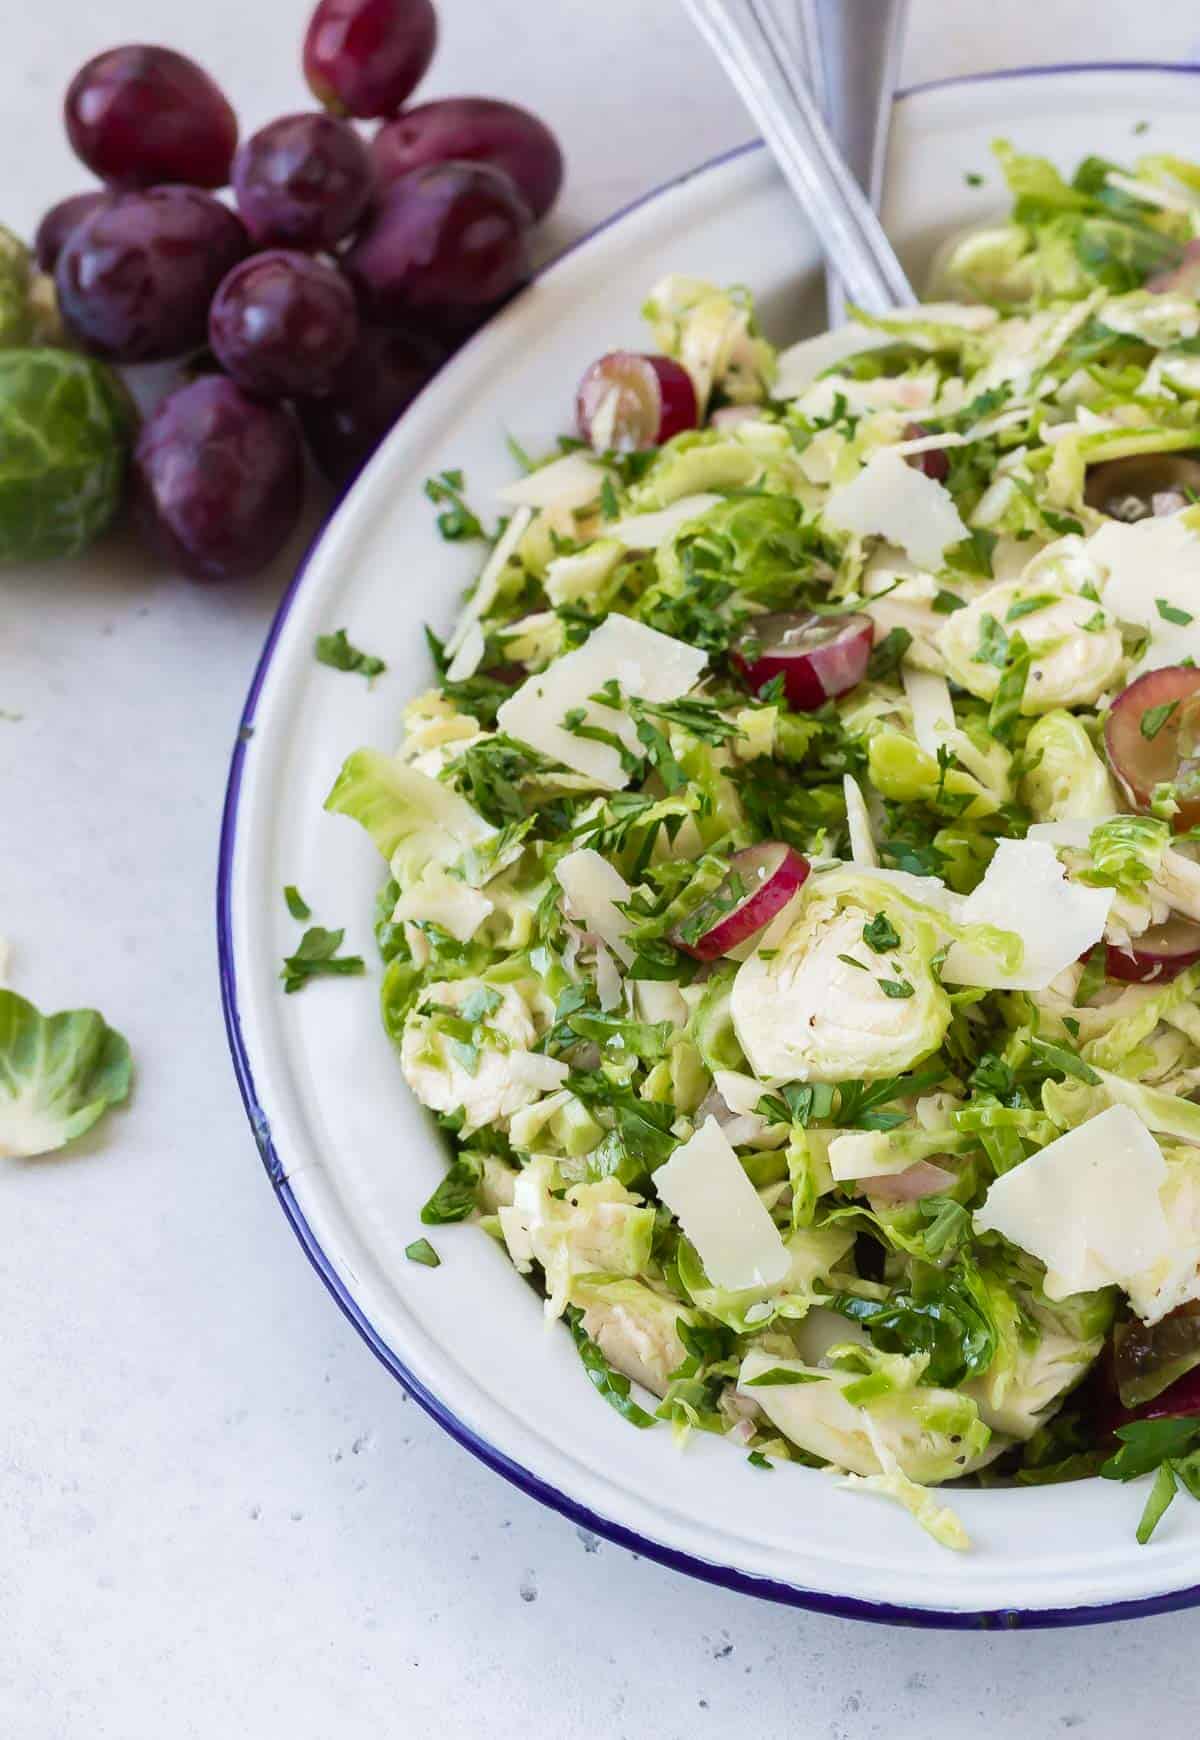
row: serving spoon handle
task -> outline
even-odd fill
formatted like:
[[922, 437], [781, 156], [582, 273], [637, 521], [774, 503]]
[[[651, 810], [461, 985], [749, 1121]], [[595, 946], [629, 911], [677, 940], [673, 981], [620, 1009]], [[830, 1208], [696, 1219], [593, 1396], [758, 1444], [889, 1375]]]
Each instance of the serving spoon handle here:
[[917, 299], [867, 197], [842, 156], [822, 116], [791, 44], [766, 0], [682, 0], [762, 130], [765, 141], [812, 222], [831, 267], [835, 269], [849, 299], [872, 314], [884, 314]]
[[[811, 91], [847, 164], [875, 211], [879, 211], [890, 125], [910, 0], [789, 0], [795, 9], [798, 54]], [[828, 320], [831, 327], [842, 324], [846, 318], [844, 293], [836, 271], [827, 269]]]

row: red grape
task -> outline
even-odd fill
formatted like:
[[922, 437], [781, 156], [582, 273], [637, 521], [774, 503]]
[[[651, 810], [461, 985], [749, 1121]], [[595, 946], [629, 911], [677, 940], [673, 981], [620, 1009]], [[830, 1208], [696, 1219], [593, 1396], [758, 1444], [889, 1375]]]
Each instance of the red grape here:
[[699, 407], [692, 378], [678, 362], [668, 356], [616, 351], [601, 357], [585, 371], [576, 393], [576, 418], [581, 437], [598, 451], [632, 451], [656, 446], [685, 430], [695, 428], [699, 421]]
[[334, 485], [345, 486], [357, 475], [392, 426], [445, 359], [446, 352], [425, 336], [400, 329], [363, 328], [358, 344], [340, 373], [333, 391], [324, 398], [299, 402], [298, 410], [309, 447], [321, 471]]
[[95, 190], [67, 197], [50, 208], [42, 218], [35, 235], [34, 250], [38, 265], [43, 272], [52, 273], [63, 248], [71, 232], [94, 211], [109, 202], [112, 196], [104, 190]]
[[768, 841], [736, 851], [730, 859], [729, 873], [718, 889], [670, 934], [670, 940], [679, 948], [703, 962], [717, 959], [765, 927], [807, 880], [812, 865], [787, 843]]
[[442, 164], [413, 171], [393, 183], [343, 262], [373, 318], [387, 321], [423, 309], [439, 311], [447, 304], [473, 306], [492, 302], [510, 292], [528, 273], [529, 212], [508, 176], [479, 164]]
[[316, 98], [332, 112], [366, 118], [386, 118], [396, 113], [420, 81], [432, 60], [438, 28], [432, 0], [320, 0], [309, 24], [303, 51], [304, 74]]
[[198, 64], [168, 48], [135, 44], [112, 49], [91, 59], [73, 78], [65, 99], [65, 122], [72, 147], [84, 163], [105, 181], [124, 187], [146, 187], [161, 183], [181, 183], [213, 188], [226, 184], [238, 136], [236, 116], [219, 87]]
[[209, 311], [209, 343], [219, 363], [246, 392], [268, 398], [323, 394], [329, 390], [354, 346], [358, 330], [357, 309], [351, 287], [334, 266], [299, 252], [276, 250], [252, 256], [235, 267], [220, 284]]
[[1193, 453], [1159, 452], [1124, 457], [1091, 466], [1085, 474], [1084, 498], [1088, 506], [1110, 517], [1127, 523], [1177, 512], [1190, 502], [1200, 484], [1200, 459]]
[[232, 381], [208, 375], [172, 393], [143, 428], [135, 453], [134, 482], [138, 515], [151, 544], [179, 570], [195, 580], [210, 581], [252, 576], [273, 559], [294, 529], [302, 506], [304, 466], [299, 434], [289, 411], [248, 398]]
[[495, 99], [464, 97], [438, 100], [409, 109], [379, 128], [371, 148], [379, 183], [385, 186], [413, 169], [449, 160], [482, 162], [509, 175], [537, 221], [545, 216], [556, 200], [563, 180], [563, 157], [556, 138], [543, 122], [521, 107]]
[[824, 615], [814, 612], [775, 612], [751, 618], [741, 639], [732, 649], [733, 662], [756, 693], [777, 676], [782, 676], [788, 704], [799, 711], [815, 711], [828, 699], [849, 691], [866, 675], [875, 628], [870, 618], [862, 614]]
[[89, 350], [122, 364], [176, 357], [205, 344], [209, 303], [222, 278], [247, 251], [247, 237], [238, 217], [210, 195], [190, 187], [172, 186], [118, 195], [71, 231], [55, 268], [59, 302], [65, 324]]
[[1173, 913], [1167, 920], [1144, 931], [1122, 948], [1111, 942], [1106, 944], [1106, 973], [1109, 978], [1130, 983], [1169, 982], [1200, 959], [1200, 924]]
[[[951, 469], [946, 449], [934, 448], [918, 453], [905, 455], [906, 463], [911, 467], [922, 472], [935, 482], [945, 483]], [[904, 441], [914, 441], [928, 437], [930, 432], [922, 423], [910, 422], [904, 427], [903, 436]]]
[[1200, 670], [1185, 666], [1164, 666], [1139, 677], [1114, 700], [1105, 725], [1105, 746], [1110, 767], [1134, 808], [1149, 809], [1157, 785], [1168, 782], [1176, 787], [1178, 806], [1171, 825], [1178, 832], [1200, 824]]
[[233, 182], [238, 208], [255, 243], [327, 250], [355, 229], [371, 200], [373, 178], [369, 151], [351, 124], [321, 112], [284, 116], [259, 130], [239, 148], [233, 167]]

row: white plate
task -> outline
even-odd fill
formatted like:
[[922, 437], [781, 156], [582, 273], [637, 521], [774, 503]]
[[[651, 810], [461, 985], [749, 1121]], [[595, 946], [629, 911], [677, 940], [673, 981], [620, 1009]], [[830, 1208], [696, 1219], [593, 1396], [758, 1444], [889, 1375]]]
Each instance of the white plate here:
[[[811, 327], [818, 279], [815, 242], [762, 150], [748, 147], [649, 197], [564, 256], [461, 354], [408, 413], [341, 508], [281, 606], [249, 698], [230, 777], [220, 867], [220, 951], [229, 1035], [246, 1104], [279, 1200], [330, 1290], [385, 1363], [457, 1439], [531, 1493], [612, 1538], [696, 1574], [768, 1597], [859, 1616], [921, 1624], [1048, 1624], [1114, 1617], [1200, 1601], [1200, 1506], [1181, 1501], [1147, 1549], [1132, 1540], [1144, 1492], [1097, 1481], [1032, 1490], [966, 1492], [952, 1498], [976, 1545], [962, 1556], [935, 1547], [898, 1508], [840, 1490], [821, 1472], [785, 1467], [766, 1477], [728, 1444], [701, 1434], [680, 1454], [668, 1430], [636, 1432], [594, 1396], [564, 1329], [544, 1325], [540, 1302], [485, 1235], [466, 1226], [441, 1230], [437, 1271], [406, 1262], [402, 1251], [421, 1231], [417, 1213], [445, 1166], [439, 1137], [406, 1090], [367, 982], [331, 981], [285, 999], [278, 964], [297, 938], [280, 890], [298, 883], [321, 923], [347, 926], [348, 944], [374, 960], [369, 920], [383, 868], [361, 830], [321, 809], [345, 753], [362, 744], [394, 747], [402, 702], [431, 680], [420, 625], [447, 629], [479, 554], [438, 540], [421, 484], [432, 471], [462, 466], [478, 503], [512, 474], [504, 432], [536, 451], [570, 423], [573, 387], [583, 367], [604, 350], [645, 343], [637, 309], [647, 290], [668, 269], [748, 283], [759, 296], [769, 334], [786, 342]], [[1003, 198], [987, 147], [1001, 133], [1068, 166], [1091, 151], [1126, 161], [1145, 149], [1200, 153], [1196, 78], [1182, 69], [1074, 69], [1008, 74], [923, 88], [898, 102], [884, 218], [916, 283], [946, 231], [997, 209]], [[313, 662], [314, 635], [341, 626], [390, 665], [374, 687]], [[967, 171], [987, 176], [982, 191], [966, 185]]]

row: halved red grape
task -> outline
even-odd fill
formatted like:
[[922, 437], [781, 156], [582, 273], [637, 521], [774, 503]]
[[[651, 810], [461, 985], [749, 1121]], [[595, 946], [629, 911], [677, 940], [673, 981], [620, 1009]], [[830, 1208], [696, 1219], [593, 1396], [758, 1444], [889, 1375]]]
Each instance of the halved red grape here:
[[306, 80], [318, 100], [332, 112], [364, 118], [387, 118], [398, 112], [430, 65], [437, 39], [437, 22], [432, 0], [320, 0], [309, 24], [304, 43], [303, 63]]
[[1128, 948], [1120, 948], [1111, 943], [1106, 945], [1106, 973], [1109, 978], [1128, 983], [1169, 982], [1200, 959], [1200, 924], [1176, 915], [1159, 925], [1152, 927], [1132, 940]]
[[853, 688], [866, 674], [873, 642], [874, 626], [870, 618], [864, 614], [826, 615], [813, 612], [779, 612], [754, 617], [732, 652], [733, 661], [756, 693], [774, 678], [782, 675], [787, 703], [796, 710], [815, 711], [828, 700]]
[[694, 385], [688, 372], [675, 360], [666, 356], [617, 351], [603, 356], [587, 368], [577, 388], [576, 405], [577, 423], [581, 437], [597, 451], [632, 451], [656, 446], [682, 431], [695, 428], [699, 421], [699, 408]]
[[1200, 1413], [1200, 1303], [1188, 1302], [1150, 1326], [1135, 1318], [1117, 1325], [1113, 1333], [1113, 1375], [1123, 1408], [1133, 1411], [1126, 1417], [1151, 1418]]
[[751, 937], [769, 923], [804, 883], [810, 871], [809, 861], [791, 847], [781, 842], [766, 842], [736, 852], [731, 858], [728, 875], [714, 894], [670, 934], [672, 943], [701, 961], [714, 960]]
[[518, 105], [482, 96], [436, 100], [407, 110], [380, 128], [370, 147], [379, 183], [384, 186], [417, 167], [452, 160], [482, 162], [509, 175], [537, 221], [547, 214], [557, 198], [563, 179], [563, 157], [555, 136], [542, 121]]
[[34, 250], [38, 265], [43, 272], [52, 273], [67, 239], [76, 227], [96, 210], [110, 201], [111, 194], [102, 189], [72, 195], [57, 203], [46, 212], [38, 226], [34, 241]]
[[369, 327], [362, 330], [356, 347], [341, 370], [331, 393], [322, 399], [299, 402], [297, 409], [311, 452], [323, 474], [335, 485], [348, 486], [409, 404], [445, 359], [446, 352], [424, 335], [401, 330]]
[[[950, 467], [946, 449], [934, 448], [923, 452], [905, 455], [906, 463], [938, 483], [944, 483], [949, 475]], [[911, 422], [905, 426], [903, 434], [904, 441], [913, 441], [925, 438], [931, 433], [923, 424]]]
[[323, 395], [332, 388], [358, 337], [358, 314], [351, 286], [333, 265], [296, 251], [274, 250], [251, 256], [233, 269], [221, 283], [210, 307], [209, 344], [222, 367], [247, 392], [268, 398]]
[[227, 183], [238, 134], [236, 115], [219, 87], [202, 68], [182, 54], [156, 45], [132, 45], [110, 49], [87, 62], [70, 83], [64, 105], [66, 127], [72, 147], [81, 160], [101, 178], [120, 187], [147, 187], [162, 183], [184, 183], [210, 189]]
[[296, 525], [303, 502], [304, 460], [299, 434], [289, 411], [249, 398], [232, 381], [208, 375], [172, 393], [143, 428], [136, 448], [134, 464], [135, 497], [140, 521], [152, 545], [189, 578], [205, 581], [250, 577], [276, 556]]
[[1146, 674], [1128, 686], [1113, 703], [1105, 728], [1105, 744], [1110, 767], [1133, 806], [1148, 809], [1158, 784], [1174, 783], [1179, 807], [1171, 823], [1177, 832], [1200, 823], [1200, 670], [1184, 666], [1167, 666]]
[[245, 230], [236, 215], [210, 195], [192, 187], [171, 186], [115, 196], [70, 231], [55, 268], [59, 303], [65, 324], [90, 351], [121, 363], [167, 359], [201, 347], [206, 339], [208, 306], [220, 281], [248, 250]]
[[283, 116], [260, 129], [241, 145], [234, 160], [232, 178], [238, 208], [253, 240], [259, 244], [328, 249], [355, 229], [369, 205], [373, 189], [373, 173], [368, 149], [351, 124], [321, 111]]
[[508, 176], [479, 164], [443, 164], [412, 171], [392, 184], [343, 262], [373, 320], [403, 319], [416, 310], [440, 310], [446, 303], [470, 307], [492, 302], [510, 292], [528, 273], [529, 211]]
[[1095, 465], [1085, 475], [1084, 498], [1088, 505], [1109, 517], [1127, 523], [1181, 511], [1200, 489], [1200, 457], [1179, 452], [1133, 455]]

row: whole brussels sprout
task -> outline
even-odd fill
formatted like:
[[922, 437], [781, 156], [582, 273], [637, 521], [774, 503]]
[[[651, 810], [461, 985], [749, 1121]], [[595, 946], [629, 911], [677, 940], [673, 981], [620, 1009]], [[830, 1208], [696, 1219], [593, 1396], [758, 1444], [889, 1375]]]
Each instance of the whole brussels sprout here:
[[76, 354], [47, 348], [0, 350], [0, 562], [48, 560], [81, 553], [112, 520], [120, 502], [134, 422], [132, 408], [115, 376], [103, 364]]
[[0, 225], [0, 349], [28, 344], [34, 336], [34, 317], [31, 304], [32, 264], [30, 252], [11, 231]]

